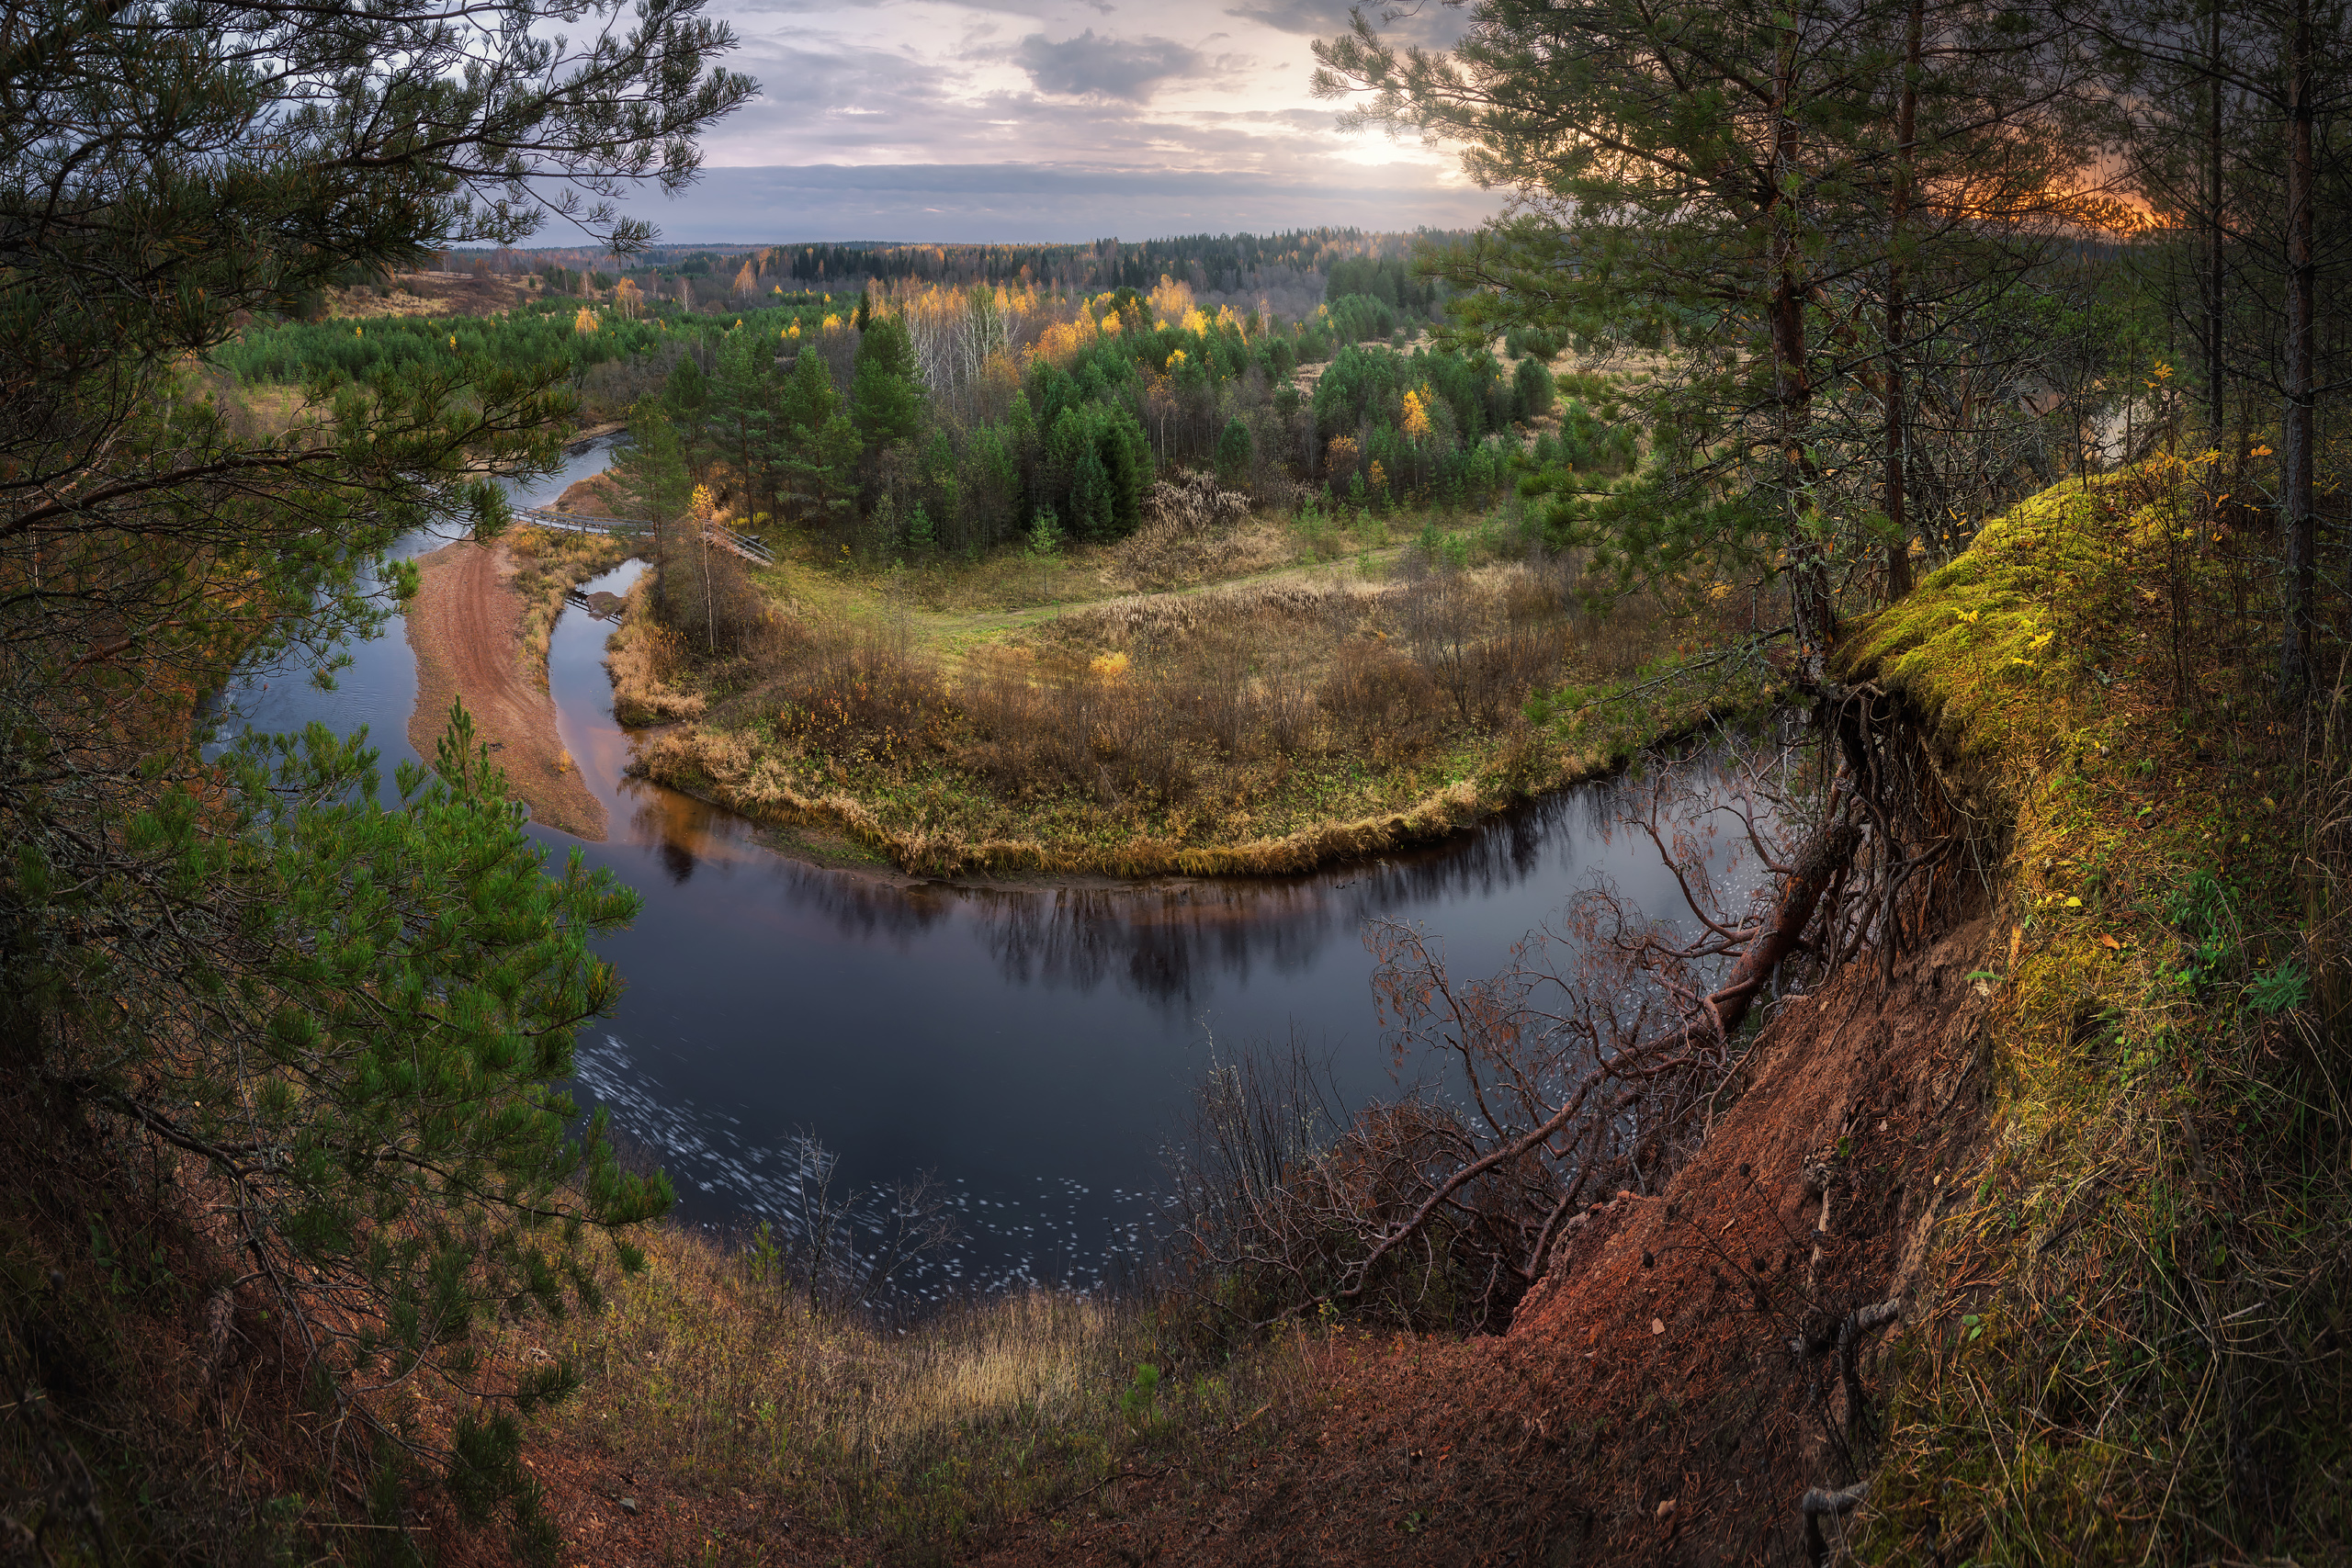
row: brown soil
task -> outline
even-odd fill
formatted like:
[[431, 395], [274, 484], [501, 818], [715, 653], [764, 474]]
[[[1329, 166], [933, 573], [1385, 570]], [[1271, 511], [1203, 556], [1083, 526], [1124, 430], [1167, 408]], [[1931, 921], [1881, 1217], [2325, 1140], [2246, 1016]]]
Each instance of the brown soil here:
[[[991, 1568], [1391, 1564], [1790, 1564], [1814, 1562], [1797, 1505], [1807, 1487], [1846, 1485], [1869, 1470], [1869, 1450], [1847, 1450], [1844, 1397], [1830, 1357], [1792, 1349], [1856, 1307], [1899, 1296], [1901, 1319], [1865, 1346], [1860, 1382], [1874, 1394], [1901, 1340], [1955, 1334], [1971, 1291], [1923, 1295], [1919, 1272], [1930, 1229], [1983, 1161], [1986, 1082], [1982, 1025], [1993, 1002], [1967, 978], [2000, 934], [1980, 919], [1880, 973], [1871, 963], [1777, 1009], [1710, 1140], [1658, 1196], [1622, 1193], [1581, 1216], [1506, 1336], [1464, 1343], [1315, 1331], [1324, 1396], [1291, 1416], [1244, 1420], [1216, 1452], [1133, 1453], [1109, 1483], [951, 1551], [945, 1560]], [[781, 1565], [874, 1560], [872, 1549], [751, 1493], [630, 1473], [612, 1456], [538, 1445], [531, 1456], [567, 1554], [620, 1568], [711, 1559]]]
[[418, 698], [409, 727], [411, 743], [428, 758], [445, 731], [452, 700], [462, 699], [516, 796], [529, 804], [536, 820], [586, 840], [605, 838], [605, 813], [560, 745], [554, 705], [540, 674], [529, 668], [521, 646], [522, 601], [510, 585], [514, 567], [507, 547], [460, 541], [419, 558], [420, 590], [407, 615], [408, 638], [417, 656]]
[[1071, 1517], [1035, 1520], [978, 1560], [992, 1562], [1283, 1564], [1406, 1563], [1773, 1563], [1808, 1561], [1797, 1504], [1808, 1486], [1842, 1486], [1868, 1469], [1844, 1450], [1845, 1401], [1828, 1355], [1797, 1356], [1790, 1346], [1864, 1304], [1903, 1296], [1902, 1319], [1865, 1347], [1862, 1383], [1873, 1390], [1900, 1337], [1947, 1332], [1963, 1300], [1913, 1300], [1929, 1226], [1980, 1156], [1984, 1087], [1977, 1027], [1987, 1004], [1964, 979], [1990, 937], [1978, 921], [1899, 964], [1886, 986], [1872, 964], [1780, 1010], [1763, 1036], [1743, 1095], [1720, 1116], [1713, 1138], [1658, 1197], [1624, 1194], [1590, 1211], [1555, 1251], [1550, 1270], [1503, 1337], [1450, 1344], [1362, 1341], [1333, 1372], [1330, 1405], [1316, 1429], [1290, 1431], [1250, 1465], [1238, 1487], [1149, 1469]]
[[555, 502], [551, 510], [561, 513], [574, 513], [590, 517], [612, 517], [619, 515], [614, 509], [617, 498], [612, 476], [606, 470], [570, 484]]

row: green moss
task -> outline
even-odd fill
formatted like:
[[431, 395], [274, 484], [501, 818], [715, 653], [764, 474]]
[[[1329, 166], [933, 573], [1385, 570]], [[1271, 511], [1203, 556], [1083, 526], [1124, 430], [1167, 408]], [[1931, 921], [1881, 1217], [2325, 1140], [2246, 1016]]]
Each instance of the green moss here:
[[2339, 1273], [2310, 1242], [2313, 1226], [2352, 1223], [2336, 1128], [2314, 1121], [2308, 1036], [2287, 1024], [2301, 901], [2292, 866], [2301, 835], [2281, 832], [2283, 728], [2258, 716], [2224, 734], [2213, 713], [2261, 714], [2214, 638], [2185, 638], [2170, 618], [2183, 604], [2222, 625], [2227, 558], [2185, 547], [2200, 499], [2193, 467], [2165, 462], [2043, 492], [1987, 526], [1967, 555], [1925, 580], [1912, 597], [1851, 629], [1838, 671], [1899, 694], [1927, 723], [1962, 795], [2011, 831], [1992, 935], [1977, 974], [1996, 1003], [1984, 1028], [1993, 1070], [1984, 1163], [1944, 1179], [1962, 1192], [1939, 1220], [1891, 1364], [1889, 1437], [1861, 1540], [1871, 1561], [2085, 1563], [2205, 1561], [2233, 1543], [2281, 1554], [2345, 1540], [2345, 1505], [2325, 1467], [2339, 1462], [2352, 1382], [2311, 1283]]
[[1967, 758], [1997, 754], [2010, 767], [2033, 767], [2053, 743], [2079, 739], [2096, 704], [2090, 676], [2094, 657], [2126, 633], [2134, 570], [2160, 541], [2161, 530], [2180, 527], [2179, 497], [2138, 469], [2052, 487], [1984, 526], [1967, 553], [1928, 576], [1909, 597], [1860, 625], [1840, 644], [1838, 666], [1849, 678], [1866, 677], [1907, 698], [1949, 753]]

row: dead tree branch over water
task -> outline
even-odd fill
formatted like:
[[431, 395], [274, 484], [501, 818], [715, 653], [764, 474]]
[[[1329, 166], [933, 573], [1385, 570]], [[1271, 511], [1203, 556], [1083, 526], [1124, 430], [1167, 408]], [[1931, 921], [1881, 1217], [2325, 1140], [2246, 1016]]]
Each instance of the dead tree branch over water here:
[[[1500, 975], [1467, 982], [1449, 972], [1440, 941], [1417, 926], [1370, 921], [1376, 998], [1400, 1071], [1409, 1058], [1442, 1063], [1449, 1093], [1419, 1089], [1340, 1121], [1305, 1067], [1261, 1062], [1228, 1069], [1204, 1100], [1193, 1159], [1179, 1181], [1194, 1264], [1221, 1288], [1221, 1309], [1264, 1322], [1325, 1301], [1455, 1329], [1498, 1329], [1543, 1272], [1564, 1224], [1584, 1204], [1621, 1190], [1658, 1193], [1710, 1132], [1718, 1101], [1746, 1058], [1742, 1032], [1761, 998], [1818, 980], [1862, 950], [1890, 950], [1925, 924], [1920, 907], [1954, 860], [1949, 807], [1921, 807], [1919, 785], [1936, 785], [1893, 728], [1860, 711], [1843, 715], [1844, 744], [1784, 756], [1779, 769], [1744, 764], [1707, 782], [1704, 799], [1664, 775], [1645, 788], [1623, 824], [1655, 847], [1696, 925], [1670, 926], [1649, 919], [1608, 886], [1579, 893], [1556, 925], [1523, 939]], [[1736, 821], [1731, 854], [1716, 840], [1724, 814]]]

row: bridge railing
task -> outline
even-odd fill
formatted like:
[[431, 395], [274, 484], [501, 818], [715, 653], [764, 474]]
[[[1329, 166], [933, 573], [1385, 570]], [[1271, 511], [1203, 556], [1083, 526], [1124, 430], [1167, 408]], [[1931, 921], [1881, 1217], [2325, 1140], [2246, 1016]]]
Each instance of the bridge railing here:
[[[534, 507], [513, 508], [514, 519], [528, 525], [568, 532], [615, 534], [650, 532], [654, 525], [648, 520], [595, 517]], [[743, 558], [762, 565], [774, 564], [774, 550], [758, 539], [715, 522], [706, 528], [710, 541], [730, 550]]]

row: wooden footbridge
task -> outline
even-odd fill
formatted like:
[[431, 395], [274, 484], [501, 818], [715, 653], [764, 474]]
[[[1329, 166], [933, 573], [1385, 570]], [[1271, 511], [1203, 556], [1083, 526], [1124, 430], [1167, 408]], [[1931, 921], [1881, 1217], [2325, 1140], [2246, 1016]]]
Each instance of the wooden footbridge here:
[[[579, 533], [625, 534], [651, 533], [653, 523], [644, 520], [597, 517], [541, 508], [513, 508], [514, 519], [531, 525]], [[774, 564], [774, 551], [758, 539], [715, 522], [705, 525], [705, 536], [710, 542], [760, 566]]]

